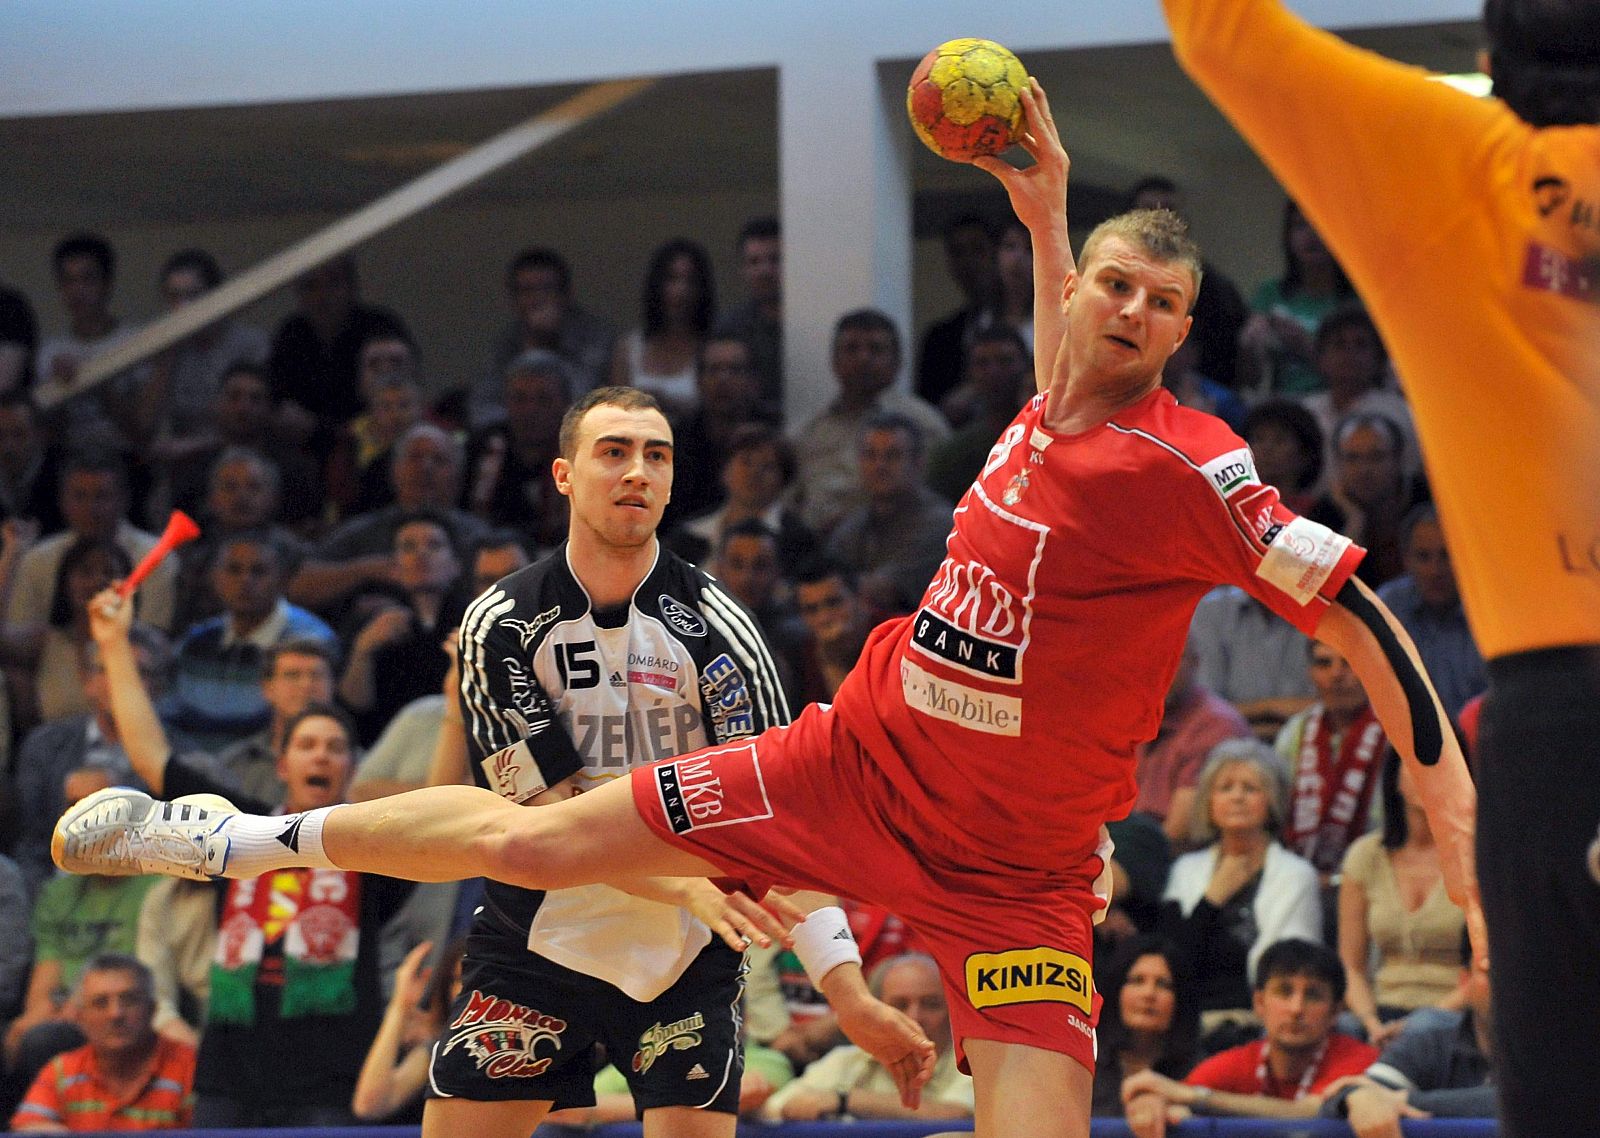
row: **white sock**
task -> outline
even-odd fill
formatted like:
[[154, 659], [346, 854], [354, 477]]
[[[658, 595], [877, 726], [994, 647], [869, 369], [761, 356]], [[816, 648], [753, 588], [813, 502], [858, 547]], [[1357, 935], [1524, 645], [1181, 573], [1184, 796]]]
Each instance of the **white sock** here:
[[339, 868], [327, 856], [322, 843], [322, 831], [326, 817], [337, 805], [294, 814], [270, 816], [240, 814], [230, 821], [226, 832], [230, 842], [227, 864], [227, 876], [245, 878], [280, 869], [301, 867], [320, 868]]

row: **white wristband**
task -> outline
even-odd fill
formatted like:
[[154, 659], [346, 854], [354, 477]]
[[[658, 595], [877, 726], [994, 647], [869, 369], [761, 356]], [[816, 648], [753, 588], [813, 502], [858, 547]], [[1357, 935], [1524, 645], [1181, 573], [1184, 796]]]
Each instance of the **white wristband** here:
[[847, 963], [860, 964], [862, 959], [859, 949], [850, 931], [847, 918], [843, 910], [836, 906], [827, 906], [812, 912], [792, 930], [795, 952], [813, 985], [820, 989], [823, 978], [837, 966]]

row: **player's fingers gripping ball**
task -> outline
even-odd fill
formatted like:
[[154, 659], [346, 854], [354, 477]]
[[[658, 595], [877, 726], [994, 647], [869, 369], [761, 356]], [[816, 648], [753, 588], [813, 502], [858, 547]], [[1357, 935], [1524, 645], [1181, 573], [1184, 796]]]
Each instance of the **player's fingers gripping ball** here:
[[1000, 44], [985, 39], [965, 38], [945, 42], [925, 56], [913, 73], [907, 92], [908, 115], [919, 138], [936, 153], [953, 161], [971, 162], [975, 157], [998, 154], [1016, 141], [1024, 119], [1020, 91], [1028, 82], [1027, 72], [1016, 56]]

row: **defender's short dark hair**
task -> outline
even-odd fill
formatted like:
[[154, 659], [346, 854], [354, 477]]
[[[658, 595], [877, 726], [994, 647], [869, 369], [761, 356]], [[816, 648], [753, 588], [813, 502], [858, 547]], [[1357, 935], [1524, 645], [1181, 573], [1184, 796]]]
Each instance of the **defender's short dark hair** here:
[[578, 433], [582, 420], [589, 411], [600, 406], [613, 406], [626, 410], [653, 410], [661, 413], [661, 406], [652, 394], [637, 388], [613, 385], [595, 388], [575, 401], [564, 414], [559, 431], [559, 450], [561, 455], [569, 460], [575, 457], [578, 440]]

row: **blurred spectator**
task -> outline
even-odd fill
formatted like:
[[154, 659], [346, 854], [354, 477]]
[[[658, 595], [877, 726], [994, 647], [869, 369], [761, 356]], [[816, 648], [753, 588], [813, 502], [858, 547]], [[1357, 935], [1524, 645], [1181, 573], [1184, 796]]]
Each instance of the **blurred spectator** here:
[[971, 1078], [957, 1070], [948, 1010], [938, 969], [932, 958], [910, 953], [884, 961], [872, 975], [869, 986], [887, 1005], [912, 1017], [935, 1044], [937, 1058], [933, 1076], [922, 1089], [922, 1104], [914, 1110], [903, 1107], [892, 1076], [864, 1051], [852, 1045], [840, 1046], [807, 1067], [800, 1077], [772, 1095], [760, 1111], [766, 1121], [834, 1119], [944, 1119], [973, 1117], [974, 1103]]
[[[751, 348], [742, 340], [713, 334], [702, 346], [698, 367], [698, 407], [680, 424], [674, 424], [674, 490], [662, 523], [669, 530], [683, 519], [703, 514], [722, 503], [726, 491], [720, 477], [740, 429], [758, 422], [764, 425], [778, 423], [777, 417], [763, 417], [760, 381], [753, 368]], [[792, 455], [787, 483], [793, 475]]]
[[217, 543], [210, 575], [211, 589], [222, 603], [222, 614], [194, 625], [178, 643], [172, 686], [166, 700], [166, 720], [191, 746], [214, 753], [267, 727], [273, 714], [260, 689], [262, 662], [268, 649], [284, 640], [320, 640], [333, 645], [334, 633], [321, 619], [285, 600], [282, 589], [293, 569], [292, 558], [266, 532], [235, 533]]
[[1288, 936], [1320, 941], [1323, 925], [1315, 869], [1278, 842], [1287, 819], [1288, 773], [1284, 763], [1269, 747], [1255, 740], [1229, 740], [1217, 745], [1202, 771], [1196, 791], [1191, 839], [1206, 846], [1174, 861], [1167, 887], [1162, 930], [1179, 946], [1198, 985], [1203, 1031], [1208, 1038], [1225, 1038], [1230, 1027], [1250, 1020], [1252, 978], [1259, 984], [1258, 962], [1269, 945]]
[[1243, 400], [1228, 387], [1210, 378], [1198, 369], [1199, 343], [1190, 335], [1169, 357], [1163, 369], [1162, 383], [1180, 404], [1222, 419], [1234, 432], [1241, 429], [1247, 414], [1247, 407]]
[[749, 348], [753, 371], [759, 382], [759, 408], [762, 419], [781, 424], [785, 412], [784, 401], [782, 233], [776, 217], [764, 216], [748, 220], [737, 237], [740, 274], [747, 298], [744, 303], [723, 313], [714, 326], [713, 338], [741, 339]]
[[425, 422], [409, 430], [396, 445], [390, 474], [396, 498], [392, 504], [346, 521], [325, 538], [292, 580], [288, 593], [290, 600], [319, 613], [328, 613], [364, 586], [384, 587], [398, 584], [398, 567], [394, 557], [394, 537], [399, 524], [421, 510], [438, 515], [456, 547], [472, 547], [489, 528], [483, 521], [455, 507], [462, 488], [464, 453], [461, 445], [439, 428]]
[[716, 306], [715, 289], [710, 259], [703, 246], [680, 237], [664, 243], [652, 252], [643, 285], [641, 326], [626, 333], [613, 357], [609, 380], [613, 385], [637, 387], [654, 395], [672, 424], [677, 424], [698, 405], [697, 366], [700, 349], [710, 330]]
[[200, 1025], [204, 1022], [216, 943], [216, 890], [212, 882], [161, 877], [146, 892], [139, 912], [135, 954], [153, 976], [156, 1006], [153, 1025], [159, 1035], [197, 1047]]
[[[60, 564], [67, 548], [80, 539], [114, 540], [135, 564], [157, 543], [157, 536], [136, 528], [124, 519], [130, 503], [125, 467], [111, 456], [82, 455], [69, 459], [62, 475], [60, 507], [68, 529], [43, 538], [21, 557], [6, 612], [6, 635], [11, 641], [37, 653], [53, 605]], [[171, 628], [174, 613], [176, 568], [170, 559], [157, 566], [141, 589], [140, 619], [164, 630]]]
[[0, 921], [0, 1035], [9, 1027], [10, 1023], [22, 1009], [33, 956], [33, 947], [29, 924], [22, 916], [29, 911], [31, 902], [21, 871], [13, 860], [0, 853], [0, 913], [10, 914], [12, 919]]
[[1277, 489], [1283, 502], [1296, 513], [1306, 514], [1313, 507], [1324, 470], [1325, 437], [1315, 418], [1303, 405], [1290, 399], [1272, 398], [1258, 403], [1246, 416], [1239, 432], [1250, 447], [1260, 481]]
[[[140, 396], [142, 437], [157, 439], [152, 454], [163, 461], [172, 461], [205, 447], [215, 436], [212, 414], [223, 378], [235, 364], [265, 365], [270, 348], [269, 336], [262, 330], [227, 316], [197, 331], [152, 361], [152, 377]], [[172, 254], [163, 265], [157, 279], [167, 315], [171, 315], [216, 288], [223, 280], [223, 273], [215, 258], [203, 249], [190, 248]]]
[[414, 699], [402, 706], [386, 724], [377, 740], [361, 759], [352, 778], [349, 794], [351, 801], [365, 801], [427, 786], [441, 733], [447, 725], [458, 734], [461, 730], [459, 714], [455, 713], [456, 702], [461, 694], [456, 640], [460, 625], [454, 625], [441, 636], [439, 645], [448, 662], [440, 690]]
[[942, 235], [946, 272], [962, 294], [963, 306], [929, 326], [923, 337], [918, 355], [915, 393], [935, 407], [964, 381], [963, 366], [969, 355], [977, 333], [989, 324], [989, 308], [998, 289], [998, 272], [996, 262], [996, 235], [991, 225], [978, 215], [963, 214], [946, 223]]
[[798, 466], [792, 445], [770, 425], [751, 422], [737, 428], [727, 443], [719, 469], [724, 498], [719, 506], [686, 520], [667, 536], [668, 544], [683, 557], [696, 562], [708, 560], [729, 530], [745, 522], [758, 522], [774, 533], [781, 565], [795, 566], [816, 553], [819, 543], [786, 502]]
[[1331, 311], [1318, 325], [1314, 342], [1314, 364], [1325, 389], [1305, 396], [1301, 402], [1316, 419], [1326, 441], [1325, 462], [1330, 468], [1336, 464], [1334, 437], [1338, 423], [1355, 414], [1380, 415], [1397, 425], [1403, 436], [1402, 462], [1407, 475], [1416, 476], [1421, 466], [1410, 409], [1400, 392], [1386, 385], [1390, 378], [1388, 351], [1375, 325], [1361, 303], [1352, 300]]
[[66, 333], [45, 338], [39, 346], [33, 392], [49, 424], [76, 447], [93, 446], [120, 451], [126, 449], [134, 434], [136, 393], [150, 373], [147, 364], [123, 373], [87, 391], [77, 383], [81, 367], [88, 359], [117, 347], [137, 334], [137, 326], [122, 322], [109, 308], [115, 279], [116, 256], [108, 242], [97, 234], [79, 233], [58, 242], [52, 253], [55, 284], [68, 321]]
[[1250, 726], [1233, 706], [1206, 688], [1197, 676], [1197, 652], [1187, 642], [1164, 700], [1163, 715], [1155, 738], [1136, 748], [1138, 795], [1133, 808], [1159, 819], [1170, 842], [1183, 846], [1189, 834], [1196, 782], [1208, 756], [1223, 739], [1250, 737]]
[[710, 570], [751, 613], [766, 641], [777, 654], [776, 666], [791, 704], [798, 707], [798, 680], [791, 663], [801, 650], [807, 634], [805, 625], [787, 598], [787, 589], [782, 589], [781, 558], [777, 536], [762, 520], [748, 519], [724, 529]]
[[31, 388], [35, 378], [34, 359], [38, 344], [37, 320], [32, 305], [24, 294], [0, 284], [0, 395], [8, 395], [16, 391], [24, 392]]
[[1401, 522], [1408, 512], [1426, 498], [1424, 487], [1406, 474], [1403, 466], [1404, 434], [1392, 420], [1380, 415], [1355, 414], [1341, 421], [1335, 432], [1335, 464], [1333, 485], [1308, 515], [1350, 537], [1368, 550], [1356, 573], [1374, 589], [1403, 572], [1400, 537]]
[[[112, 877], [57, 873], [42, 884], [33, 906], [30, 924], [36, 952], [22, 1011], [6, 1030], [5, 1045], [7, 1063], [13, 1073], [30, 1080], [49, 1058], [83, 1044], [83, 1036], [75, 1024], [68, 997], [92, 957], [103, 952], [133, 953], [140, 907], [145, 893], [156, 879], [150, 876]], [[56, 786], [62, 810], [87, 795], [112, 784], [112, 777], [104, 767], [82, 767], [69, 771]]]
[[566, 499], [555, 488], [551, 466], [559, 451], [559, 429], [564, 413], [571, 404], [578, 377], [574, 367], [555, 353], [535, 348], [519, 355], [508, 365], [504, 380], [504, 418], [477, 431], [468, 443], [467, 460], [470, 475], [466, 502], [472, 514], [486, 523], [515, 530], [531, 548], [552, 547], [566, 538], [568, 516]]
[[1282, 226], [1282, 243], [1285, 271], [1281, 278], [1264, 282], [1250, 299], [1250, 315], [1240, 333], [1237, 386], [1243, 393], [1302, 395], [1322, 387], [1314, 366], [1314, 333], [1320, 321], [1340, 304], [1354, 297], [1354, 291], [1340, 265], [1294, 200], [1285, 203]]
[[817, 534], [827, 533], [844, 514], [862, 503], [858, 455], [863, 425], [876, 412], [899, 412], [922, 428], [926, 445], [947, 437], [950, 429], [939, 412], [920, 398], [893, 387], [902, 360], [899, 333], [891, 320], [875, 309], [859, 309], [843, 315], [834, 327], [832, 365], [840, 392], [830, 406], [802, 429], [795, 439], [800, 460], [800, 507], [802, 521]]
[[[83, 767], [105, 771], [105, 785], [138, 785], [111, 710], [110, 693], [99, 651], [91, 644], [86, 651], [83, 667], [84, 689], [91, 711], [40, 725], [25, 736], [15, 765], [21, 828], [14, 853], [32, 895], [36, 895], [55, 870], [49, 851], [53, 825], [70, 803], [62, 796], [66, 776]], [[171, 651], [165, 637], [149, 626], [137, 625], [130, 634], [140, 676], [152, 699], [160, 699], [170, 677]]]
[[82, 1047], [56, 1056], [36, 1078], [11, 1122], [14, 1131], [67, 1132], [135, 1131], [185, 1128], [190, 1124], [194, 1104], [193, 1083], [196, 1056], [193, 1047], [159, 1037], [153, 1030], [154, 994], [150, 971], [129, 955], [109, 952], [96, 955], [86, 966], [73, 994], [76, 1020], [86, 1040]]
[[1165, 1133], [1162, 1121], [1179, 1121], [1194, 1113], [1240, 1117], [1315, 1118], [1330, 1084], [1362, 1072], [1379, 1054], [1374, 1048], [1333, 1030], [1345, 989], [1345, 978], [1336, 955], [1322, 944], [1288, 938], [1272, 945], [1262, 956], [1253, 998], [1265, 1038], [1227, 1050], [1201, 1062], [1180, 1083], [1150, 1070], [1130, 1077], [1122, 1086], [1130, 1129], [1139, 1136]]
[[1186, 963], [1175, 947], [1157, 937], [1138, 936], [1120, 946], [1095, 985], [1104, 999], [1096, 1031], [1098, 1048], [1091, 1113], [1096, 1116], [1122, 1117], [1121, 1089], [1124, 1079], [1141, 1071], [1152, 1070], [1171, 1079], [1183, 1079], [1198, 1060], [1198, 1007], [1193, 979], [1185, 971]]
[[342, 519], [379, 508], [394, 500], [389, 474], [395, 442], [423, 419], [426, 411], [422, 383], [416, 369], [414, 348], [401, 336], [386, 333], [368, 339], [361, 348], [361, 387], [363, 412], [340, 429], [328, 458], [325, 477], [330, 514]]
[[1187, 643], [1196, 655], [1198, 679], [1205, 687], [1237, 707], [1259, 738], [1274, 739], [1286, 718], [1308, 706], [1315, 693], [1304, 666], [1308, 641], [1304, 634], [1236, 586], [1220, 586], [1207, 592], [1196, 607]]
[[[1201, 261], [1202, 281], [1192, 308], [1193, 324], [1189, 338], [1198, 348], [1198, 358], [1194, 365], [1200, 374], [1220, 384], [1233, 386], [1237, 372], [1238, 340], [1248, 314], [1242, 295], [1234, 282], [1209, 261]], [[1140, 180], [1129, 192], [1127, 209], [1167, 209], [1189, 221], [1182, 192], [1172, 179], [1152, 174]]]
[[846, 675], [856, 662], [873, 625], [872, 615], [860, 595], [853, 572], [843, 565], [825, 558], [818, 558], [797, 569], [794, 592], [796, 608], [807, 627], [809, 634], [798, 669], [804, 702], [830, 702]]
[[1432, 1017], [1427, 1024], [1410, 1026], [1387, 1046], [1358, 1083], [1330, 1094], [1321, 1107], [1322, 1117], [1347, 1119], [1357, 1138], [1401, 1138], [1400, 1118], [1447, 1117], [1492, 1118], [1497, 1114], [1497, 1092], [1493, 1085], [1492, 998], [1489, 974], [1472, 967], [1470, 945], [1463, 936], [1458, 1003], [1464, 1010]]
[[1035, 391], [1029, 351], [1015, 329], [1002, 325], [985, 328], [973, 335], [965, 360], [965, 381], [955, 394], [969, 404], [968, 420], [944, 440], [929, 448], [927, 483], [941, 498], [958, 503], [981, 471], [997, 439]]
[[7, 518], [33, 519], [41, 533], [53, 533], [66, 525], [59, 508], [61, 452], [48, 444], [35, 406], [25, 390], [0, 392], [0, 514]]
[[1468, 701], [1488, 688], [1485, 667], [1463, 611], [1444, 535], [1434, 505], [1428, 502], [1412, 508], [1400, 525], [1403, 574], [1384, 584], [1377, 593], [1409, 633], [1446, 712], [1454, 718]]
[[826, 541], [826, 554], [855, 572], [863, 594], [884, 614], [906, 613], [915, 608], [943, 559], [954, 506], [925, 485], [925, 441], [921, 430], [911, 418], [890, 412], [870, 415], [862, 425], [858, 446], [858, 463], [864, 504], [842, 516]]
[[512, 361], [531, 349], [550, 351], [566, 360], [575, 370], [572, 395], [574, 399], [606, 381], [610, 377], [617, 332], [608, 321], [574, 303], [571, 269], [566, 260], [552, 248], [532, 247], [520, 251], [507, 267], [506, 286], [516, 320], [497, 337], [489, 374], [470, 394], [470, 419], [472, 426], [482, 426], [501, 416], [504, 396], [503, 380]]
[[270, 458], [278, 473], [278, 487], [270, 519], [303, 528], [319, 523], [324, 509], [321, 465], [302, 444], [276, 426], [270, 380], [265, 369], [249, 364], [236, 364], [225, 372], [210, 415], [216, 432], [206, 443], [170, 463], [164, 485], [156, 488], [157, 517], [169, 505], [199, 517], [212, 506], [208, 502], [217, 461], [229, 450], [245, 449]]
[[[424, 941], [410, 951], [400, 966], [381, 1024], [369, 1047], [352, 1096], [351, 1111], [357, 1119], [368, 1122], [395, 1121], [408, 1105], [418, 1105], [427, 1086], [434, 1039], [444, 1030], [450, 1008], [460, 990], [461, 961], [467, 946], [464, 938], [445, 946], [441, 952], [433, 955], [433, 945]], [[429, 967], [430, 955], [438, 959]]]
[[341, 702], [355, 714], [360, 741], [366, 746], [374, 742], [395, 709], [415, 698], [437, 692], [449, 663], [439, 645], [441, 637], [461, 616], [462, 598], [452, 595], [463, 568], [446, 521], [433, 513], [419, 512], [400, 519], [394, 531], [395, 582], [399, 590], [361, 628], [351, 644], [338, 689]]
[[1023, 341], [1031, 357], [1033, 350], [1033, 308], [1034, 300], [1032, 243], [1029, 230], [1009, 212], [1001, 223], [996, 249], [997, 289], [993, 304], [994, 322], [998, 325], [1012, 328]]
[[411, 340], [404, 323], [394, 312], [362, 303], [356, 263], [352, 255], [342, 255], [308, 271], [294, 283], [296, 310], [281, 322], [272, 340], [268, 364], [280, 410], [280, 418], [304, 434], [330, 440], [335, 429], [360, 413], [359, 357], [361, 346], [376, 333], [387, 332]]
[[1111, 867], [1113, 887], [1111, 900], [1104, 917], [1094, 929], [1096, 951], [1109, 957], [1119, 944], [1137, 933], [1154, 931], [1160, 923], [1162, 901], [1173, 858], [1173, 848], [1162, 828], [1161, 822], [1148, 814], [1135, 810], [1123, 819], [1106, 822], [1105, 827], [1114, 845]]
[[[352, 1121], [348, 1106], [361, 1059], [350, 1040], [372, 1038], [381, 1019], [383, 1002], [378, 966], [379, 931], [411, 893], [410, 884], [379, 876], [326, 869], [279, 870], [254, 879], [216, 881], [218, 941], [196, 1071], [196, 1128], [342, 1125]], [[247, 798], [189, 758], [176, 757], [135, 674], [127, 640], [129, 607], [108, 589], [91, 603], [92, 632], [105, 658], [115, 712], [133, 766], [157, 796], [169, 799], [227, 794], [246, 812], [266, 813], [280, 804]], [[278, 765], [287, 792], [280, 805], [289, 814], [344, 802], [354, 748], [354, 734], [345, 715], [331, 706], [313, 704], [287, 726]]]
[[84, 660], [91, 647], [86, 604], [97, 592], [131, 572], [132, 564], [125, 550], [113, 542], [91, 538], [79, 538], [63, 553], [53, 603], [36, 665], [23, 683], [13, 688], [13, 719], [25, 727], [91, 711], [84, 674]]
[[248, 797], [273, 804], [282, 800], [286, 791], [277, 764], [284, 747], [288, 725], [302, 714], [308, 706], [332, 703], [333, 697], [335, 652], [325, 639], [284, 639], [264, 651], [259, 679], [261, 693], [272, 714], [266, 729], [218, 753], [217, 763], [223, 775], [236, 783]]
[[501, 529], [489, 532], [481, 538], [471, 557], [470, 590], [472, 596], [479, 596], [501, 579], [531, 563], [530, 551], [513, 531]]
[[1410, 770], [1392, 750], [1381, 772], [1383, 823], [1381, 831], [1366, 834], [1352, 843], [1344, 859], [1339, 885], [1338, 948], [1349, 982], [1348, 1003], [1373, 1045], [1382, 1047], [1402, 1031], [1406, 1016], [1419, 1008], [1437, 1006], [1459, 1010], [1463, 993], [1458, 984], [1458, 956], [1465, 925], [1464, 913], [1445, 894], [1440, 858]]
[[1293, 792], [1284, 834], [1284, 844], [1314, 865], [1326, 884], [1338, 872], [1348, 846], [1369, 829], [1370, 810], [1388, 743], [1360, 681], [1344, 657], [1329, 644], [1311, 640], [1308, 651], [1308, 673], [1318, 698], [1311, 706], [1291, 717], [1280, 731], [1274, 746], [1293, 771]]
[[307, 554], [307, 544], [287, 528], [274, 524], [280, 495], [280, 470], [270, 458], [255, 450], [231, 446], [217, 455], [208, 479], [208, 488], [200, 518], [201, 536], [178, 549], [178, 607], [173, 626], [185, 630], [224, 611], [222, 601], [212, 586], [212, 569], [222, 545], [239, 534], [267, 535], [283, 557], [283, 566], [291, 577]]

